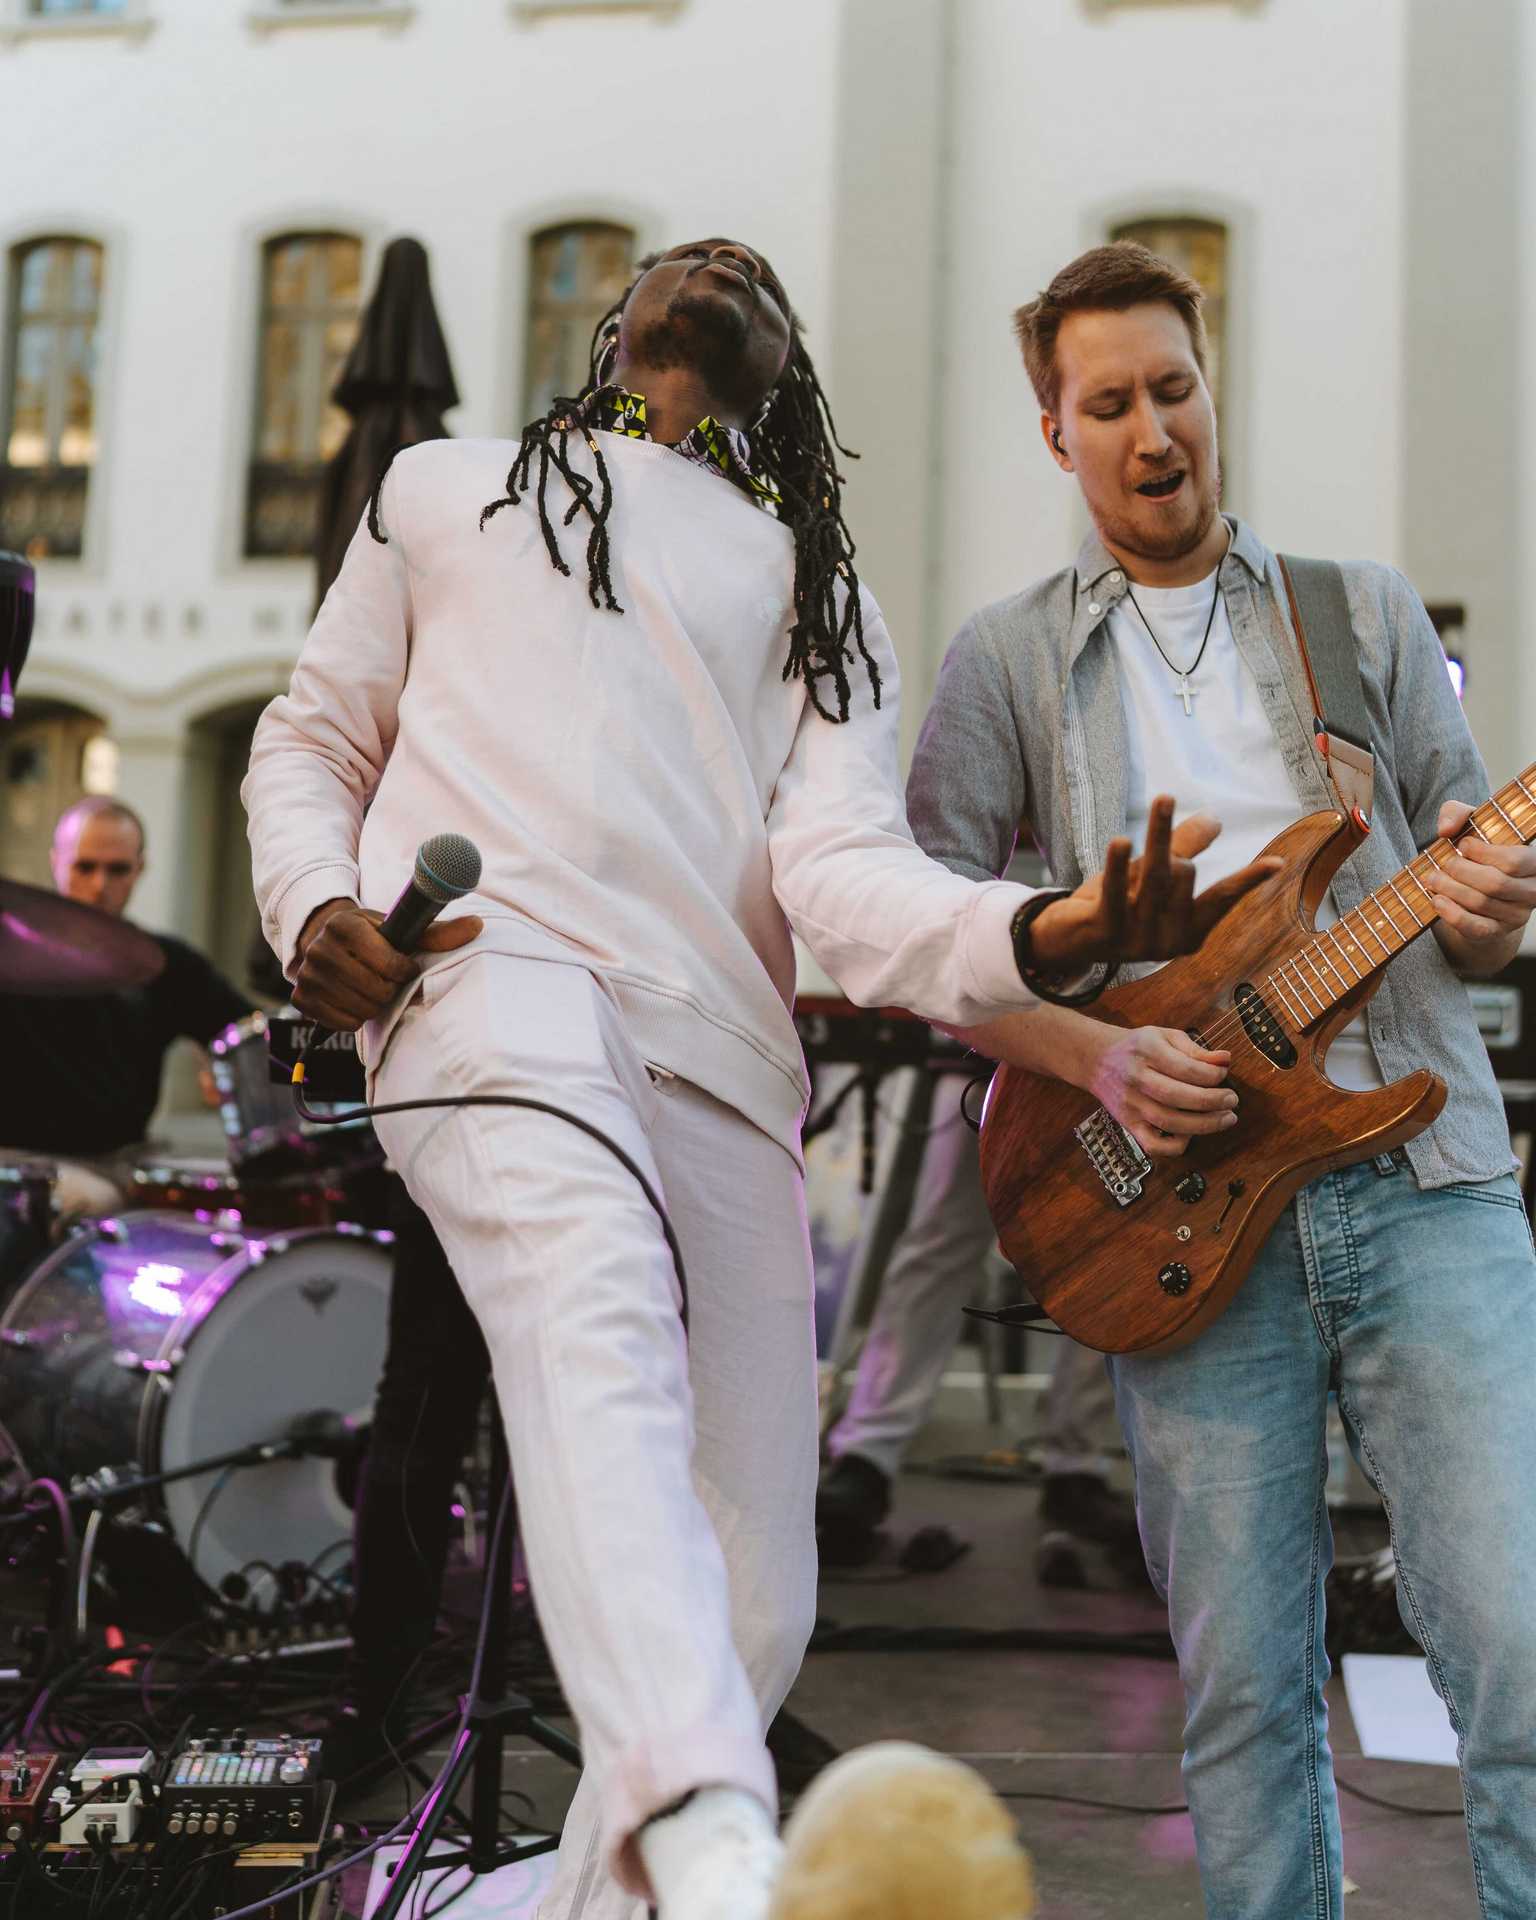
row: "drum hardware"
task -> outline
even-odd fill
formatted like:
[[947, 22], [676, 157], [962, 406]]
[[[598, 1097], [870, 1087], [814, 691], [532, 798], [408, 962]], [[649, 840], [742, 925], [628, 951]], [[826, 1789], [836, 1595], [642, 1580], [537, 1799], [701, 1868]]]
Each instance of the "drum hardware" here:
[[[374, 1911], [373, 1920], [396, 1920], [419, 1890], [415, 1883], [428, 1863], [463, 1865], [475, 1876], [494, 1873], [499, 1867], [556, 1850], [558, 1835], [503, 1847], [500, 1840], [503, 1741], [511, 1732], [580, 1769], [580, 1746], [536, 1711], [531, 1700], [507, 1685], [507, 1666], [516, 1506], [505, 1433], [499, 1417], [492, 1417], [489, 1513], [498, 1515], [491, 1527], [484, 1573], [480, 1658], [450, 1759], [438, 1779], [391, 1874], [389, 1889]], [[460, 1852], [433, 1851], [443, 1822], [452, 1811], [466, 1782], [472, 1781], [468, 1843]]]
[[359, 1207], [367, 1211], [367, 1200], [351, 1167], [345, 1166], [330, 1173], [313, 1169], [284, 1172], [234, 1174], [225, 1161], [200, 1160], [170, 1161], [146, 1162], [132, 1171], [133, 1191], [128, 1211], [166, 1210], [187, 1213], [216, 1231], [243, 1234], [254, 1228], [335, 1226], [339, 1217]]
[[[339, 1170], [352, 1162], [377, 1162], [383, 1158], [367, 1114], [331, 1120], [307, 1120], [297, 1112], [290, 1087], [275, 1084], [269, 1057], [273, 1030], [294, 1025], [291, 1021], [256, 1013], [232, 1024], [210, 1043], [211, 1070], [221, 1097], [220, 1115], [225, 1129], [230, 1163], [236, 1174], [257, 1177], [309, 1169]], [[317, 1110], [335, 1110], [336, 1101]]]
[[113, 1356], [115, 1364], [120, 1368], [145, 1374], [171, 1374], [185, 1356], [180, 1349], [163, 1358], [151, 1358], [138, 1355], [128, 1350], [121, 1350]]
[[50, 1246], [53, 1223], [53, 1196], [58, 1169], [52, 1161], [26, 1160], [0, 1165], [0, 1299], [4, 1298]]
[[[328, 1436], [372, 1403], [386, 1339], [391, 1235], [368, 1229], [303, 1228], [266, 1238], [159, 1210], [84, 1224], [31, 1272], [0, 1314], [0, 1399], [7, 1408], [13, 1449], [27, 1480], [43, 1474], [70, 1488], [74, 1510], [103, 1516], [91, 1531], [91, 1562], [76, 1589], [107, 1580], [128, 1616], [149, 1627], [155, 1614], [179, 1623], [207, 1606], [226, 1578], [259, 1561], [306, 1571], [320, 1555], [351, 1535], [351, 1509]], [[269, 1373], [246, 1362], [249, 1353], [283, 1353], [285, 1365]]]

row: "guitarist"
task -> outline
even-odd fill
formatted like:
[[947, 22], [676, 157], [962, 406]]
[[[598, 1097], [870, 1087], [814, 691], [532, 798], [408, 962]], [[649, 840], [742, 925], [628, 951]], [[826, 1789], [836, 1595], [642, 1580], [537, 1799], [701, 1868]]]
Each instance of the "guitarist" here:
[[[1368, 1088], [1428, 1064], [1450, 1089], [1441, 1117], [1403, 1149], [1316, 1179], [1280, 1219], [1227, 1313], [1189, 1347], [1109, 1360], [1136, 1477], [1139, 1522], [1152, 1576], [1167, 1600], [1187, 1701], [1184, 1769], [1209, 1920], [1336, 1920], [1343, 1908], [1340, 1826], [1326, 1726], [1322, 1599], [1332, 1550], [1324, 1491], [1329, 1390], [1391, 1518], [1401, 1603], [1460, 1736], [1470, 1844], [1484, 1920], [1520, 1920], [1536, 1912], [1536, 1498], [1536, 1266], [1501, 1102], [1458, 974], [1493, 975], [1513, 957], [1536, 898], [1536, 849], [1470, 843], [1435, 877], [1436, 937], [1410, 947], [1327, 1058], [1331, 1079]], [[1003, 870], [1019, 818], [1031, 817], [1056, 880], [1069, 888], [1100, 866], [1109, 837], [1139, 831], [1157, 792], [1220, 816], [1227, 829], [1196, 861], [1200, 886], [1245, 862], [1299, 815], [1334, 805], [1308, 721], [1314, 711], [1275, 556], [1249, 527], [1219, 511], [1220, 467], [1198, 284], [1143, 248], [1123, 243], [1086, 252], [1015, 316], [1050, 455], [1079, 485], [1095, 528], [1071, 566], [974, 615], [953, 643], [912, 765], [908, 810], [920, 844], [957, 871], [979, 878]], [[1342, 568], [1376, 766], [1373, 830], [1338, 875], [1318, 922], [1350, 908], [1438, 835], [1456, 833], [1490, 787], [1420, 600], [1395, 570], [1362, 562]], [[1179, 1156], [1193, 1136], [1243, 1124], [1224, 1054], [1174, 1030], [1112, 1028], [1060, 1004], [966, 1032], [986, 1052], [1088, 1089], [1155, 1157]]]

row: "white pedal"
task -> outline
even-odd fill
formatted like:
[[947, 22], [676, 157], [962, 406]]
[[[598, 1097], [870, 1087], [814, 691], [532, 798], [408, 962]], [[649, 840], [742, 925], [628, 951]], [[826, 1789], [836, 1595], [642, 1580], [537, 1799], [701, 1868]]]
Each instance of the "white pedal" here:
[[67, 1784], [56, 1788], [52, 1797], [61, 1810], [60, 1839], [64, 1845], [86, 1845], [93, 1839], [105, 1839], [111, 1846], [124, 1845], [134, 1838], [145, 1807], [144, 1784], [157, 1762], [151, 1748], [102, 1748], [91, 1749], [73, 1766]]

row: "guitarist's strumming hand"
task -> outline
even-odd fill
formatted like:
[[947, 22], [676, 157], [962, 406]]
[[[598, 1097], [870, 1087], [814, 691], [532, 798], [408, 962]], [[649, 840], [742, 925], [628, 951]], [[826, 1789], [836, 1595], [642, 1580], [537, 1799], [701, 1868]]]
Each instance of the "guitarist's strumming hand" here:
[[1280, 867], [1278, 859], [1259, 859], [1196, 895], [1194, 859], [1220, 835], [1220, 824], [1210, 815], [1194, 814], [1173, 828], [1174, 798], [1159, 794], [1150, 805], [1145, 852], [1133, 860], [1131, 841], [1121, 836], [1108, 843], [1104, 869], [1084, 882], [1075, 892], [1040, 912], [1028, 927], [1031, 962], [1042, 971], [1070, 976], [1099, 961], [1168, 959], [1197, 950], [1209, 932], [1240, 899]]
[[1180, 1030], [1151, 1026], [1128, 1029], [1100, 1026], [1101, 1049], [1085, 1083], [1092, 1093], [1137, 1140], [1150, 1157], [1177, 1157], [1185, 1152], [1192, 1137], [1221, 1131], [1237, 1124], [1238, 1094], [1224, 1084], [1231, 1057], [1230, 1051], [1205, 1049]]

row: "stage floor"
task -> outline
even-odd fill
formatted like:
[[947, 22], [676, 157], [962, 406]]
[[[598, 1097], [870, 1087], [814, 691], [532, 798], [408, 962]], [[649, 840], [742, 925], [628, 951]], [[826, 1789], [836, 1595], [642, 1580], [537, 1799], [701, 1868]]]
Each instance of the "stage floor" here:
[[[1060, 1793], [1145, 1806], [1178, 1805], [1181, 1696], [1172, 1660], [1094, 1653], [985, 1651], [812, 1653], [788, 1705], [802, 1724], [839, 1748], [890, 1737], [913, 1738], [969, 1760], [1002, 1792], [1024, 1794]], [[1030, 1487], [941, 1479], [913, 1471], [904, 1477], [889, 1528], [891, 1547], [870, 1569], [823, 1577], [820, 1615], [843, 1626], [1069, 1629], [1109, 1634], [1162, 1629], [1162, 1611], [1152, 1595], [1082, 1594], [1040, 1589], [1032, 1578], [1037, 1496]], [[1203, 1911], [1187, 1816], [1148, 1817], [1028, 1799], [1015, 1802], [1021, 1832], [1036, 1858], [1043, 1920], [1197, 1920]], [[1461, 1820], [1410, 1818], [1344, 1796], [1350, 1920], [1433, 1914], [1436, 1920], [1476, 1920], [1477, 1906]], [[1362, 1759], [1340, 1682], [1332, 1689], [1333, 1741], [1340, 1778], [1383, 1798], [1437, 1810], [1459, 1806], [1459, 1785], [1452, 1770]], [[505, 1783], [528, 1794], [545, 1822], [560, 1818], [573, 1783], [569, 1771], [542, 1753], [509, 1749]], [[894, 1551], [920, 1526], [939, 1523], [972, 1544], [969, 1554], [942, 1573], [898, 1578]], [[926, 1433], [917, 1460], [968, 1452], [988, 1443], [987, 1429], [942, 1422]], [[398, 1817], [401, 1791], [395, 1784], [346, 1811]], [[362, 1914], [366, 1883], [366, 1875], [349, 1882], [347, 1913]]]

